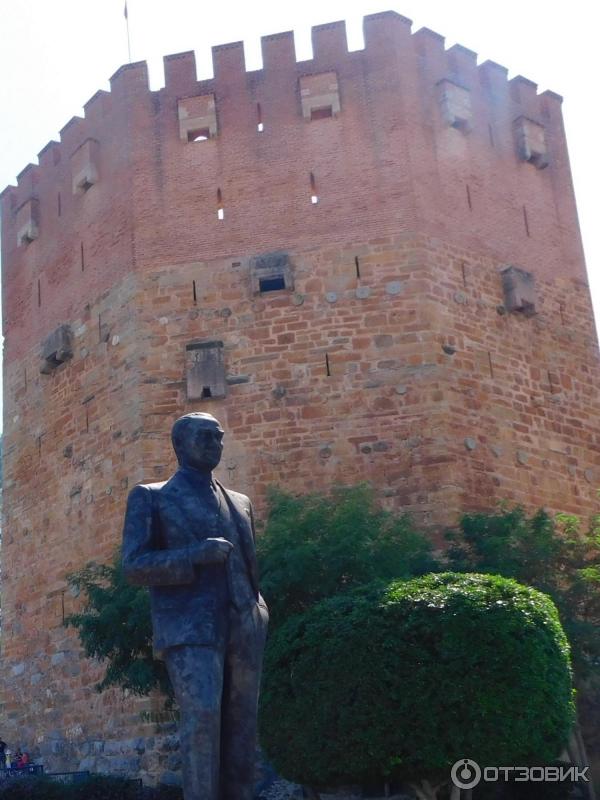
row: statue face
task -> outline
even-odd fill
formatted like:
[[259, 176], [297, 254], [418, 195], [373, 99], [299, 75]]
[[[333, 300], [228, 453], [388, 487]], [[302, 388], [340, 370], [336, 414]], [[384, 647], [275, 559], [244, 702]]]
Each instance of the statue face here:
[[204, 420], [190, 419], [186, 424], [185, 432], [180, 441], [178, 449], [178, 455], [182, 464], [204, 472], [210, 472], [218, 465], [221, 459], [223, 448], [223, 431], [218, 424], [208, 422]]

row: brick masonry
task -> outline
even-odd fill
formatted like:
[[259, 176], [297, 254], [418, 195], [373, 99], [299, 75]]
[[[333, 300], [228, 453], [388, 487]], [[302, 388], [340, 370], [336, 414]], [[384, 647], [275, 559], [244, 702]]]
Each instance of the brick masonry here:
[[[408, 510], [436, 535], [462, 509], [487, 508], [501, 498], [587, 516], [597, 511], [600, 453], [597, 342], [577, 220], [558, 96], [520, 77], [506, 81], [506, 70], [457, 45], [445, 51], [442, 37], [425, 29], [411, 35], [409, 21], [392, 12], [365, 18], [365, 51], [347, 53], [342, 22], [313, 29], [314, 60], [296, 64], [291, 33], [264, 37], [262, 71], [245, 72], [241, 43], [214, 48], [215, 79], [197, 83], [193, 53], [165, 58], [166, 88], [150, 93], [145, 63], [123, 66], [111, 80], [111, 92], [99, 92], [40, 155], [2, 195], [5, 474], [2, 567], [2, 738], [27, 745], [53, 769], [80, 767], [174, 778], [179, 763], [170, 723], [143, 722], [159, 703], [93, 691], [101, 668], [81, 658], [76, 638], [61, 622], [80, 602], [67, 590], [65, 576], [91, 559], [109, 561], [118, 543], [127, 491], [137, 482], [166, 479], [174, 467], [167, 436], [175, 416], [200, 407], [220, 417], [228, 433], [220, 477], [228, 484], [253, 496], [261, 517], [268, 485], [301, 492], [359, 480], [372, 480], [388, 508]], [[186, 392], [186, 345], [222, 341], [227, 397], [188, 402]], [[216, 134], [195, 143], [179, 136], [178, 100], [201, 95], [215, 95]], [[316, 120], [303, 116], [299, 78], [327, 73], [337, 75], [340, 110]], [[536, 314], [507, 313], [500, 272], [509, 264], [534, 274], [537, 295]], [[294, 287], [257, 295], [253, 258], [275, 251], [287, 252]], [[543, 126], [549, 163], [544, 169], [521, 159], [513, 122], [523, 116]], [[439, 81], [450, 81], [468, 91], [473, 115], [468, 128], [452, 127], [439, 105]], [[41, 375], [41, 351], [45, 339], [63, 323], [72, 328], [72, 357]], [[17, 244], [31, 207], [35, 209], [34, 239]]]

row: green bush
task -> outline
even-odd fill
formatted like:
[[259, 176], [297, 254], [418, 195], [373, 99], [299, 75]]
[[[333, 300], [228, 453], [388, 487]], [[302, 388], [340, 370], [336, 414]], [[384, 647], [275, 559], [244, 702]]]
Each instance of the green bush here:
[[257, 542], [262, 591], [270, 608], [272, 629], [290, 615], [306, 609], [320, 600], [379, 579], [387, 580], [412, 577], [430, 572], [437, 568], [428, 538], [416, 530], [408, 515], [396, 515], [381, 509], [370, 486], [335, 487], [329, 495], [319, 494], [296, 496], [274, 489], [269, 494], [267, 523]]
[[68, 616], [64, 623], [76, 628], [87, 657], [105, 662], [107, 666], [104, 678], [96, 687], [99, 692], [116, 685], [138, 695], [146, 695], [158, 688], [172, 702], [172, 689], [164, 663], [153, 659], [152, 640], [152, 628], [149, 593], [145, 587], [133, 586], [127, 583], [122, 569], [120, 551], [117, 551], [113, 565], [100, 565], [92, 562], [79, 571], [68, 576], [70, 586], [85, 597], [85, 605], [82, 612]]
[[375, 586], [329, 599], [288, 620], [273, 633], [266, 656], [260, 721], [261, 741], [276, 769], [286, 778], [317, 787], [395, 779], [414, 781], [448, 779], [451, 765], [459, 758], [472, 758], [482, 765], [542, 763], [557, 757], [566, 742], [575, 716], [568, 645], [552, 600], [536, 591], [500, 577], [449, 573]]
[[482, 572], [502, 575], [534, 587], [550, 596], [558, 607], [562, 623], [572, 646], [575, 674], [582, 679], [600, 679], [600, 518], [593, 518], [589, 528], [585, 529], [577, 516], [562, 514], [550, 515], [542, 509], [529, 516], [521, 506], [508, 507], [501, 505], [496, 511], [489, 513], [473, 513], [463, 515], [457, 528], [448, 531], [445, 536], [450, 543], [448, 555], [450, 569], [463, 572]]

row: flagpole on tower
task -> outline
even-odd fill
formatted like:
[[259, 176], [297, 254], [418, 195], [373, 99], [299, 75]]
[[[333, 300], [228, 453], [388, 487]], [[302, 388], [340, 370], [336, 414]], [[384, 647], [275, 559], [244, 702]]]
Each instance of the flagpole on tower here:
[[127, 35], [128, 53], [129, 63], [131, 63], [131, 52], [130, 37], [129, 24], [128, 13], [127, 0], [125, 0], [124, 9], [124, 15], [126, 22]]

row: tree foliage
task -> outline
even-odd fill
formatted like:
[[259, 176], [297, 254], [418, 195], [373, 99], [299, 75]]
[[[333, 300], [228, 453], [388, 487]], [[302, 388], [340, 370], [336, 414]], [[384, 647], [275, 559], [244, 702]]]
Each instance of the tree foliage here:
[[329, 494], [314, 494], [295, 496], [280, 490], [271, 490], [268, 499], [268, 516], [265, 531], [257, 538], [262, 590], [270, 609], [272, 624], [277, 624], [291, 614], [305, 610], [317, 601], [380, 579], [407, 578], [427, 573], [437, 568], [428, 538], [416, 530], [409, 516], [393, 514], [381, 508], [370, 486], [362, 484], [351, 487], [337, 487]]
[[145, 588], [129, 585], [124, 576], [119, 552], [116, 556], [113, 565], [102, 565], [91, 563], [68, 577], [69, 584], [85, 598], [85, 605], [81, 612], [69, 616], [64, 622], [76, 629], [87, 656], [107, 664], [104, 679], [97, 686], [98, 692], [115, 685], [138, 695], [146, 695], [157, 688], [170, 699], [172, 691], [164, 663], [153, 659], [152, 650], [152, 628], [149, 595]]
[[599, 672], [600, 660], [600, 520], [595, 517], [587, 530], [577, 516], [562, 514], [552, 516], [542, 509], [529, 516], [521, 506], [511, 507], [502, 506], [494, 512], [466, 514], [461, 519], [458, 528], [447, 532], [447, 538], [450, 543], [448, 557], [450, 568], [463, 572], [482, 572], [502, 575], [534, 587], [550, 595], [559, 609], [561, 620], [572, 646], [575, 671], [580, 677], [585, 678]]
[[558, 756], [567, 740], [574, 716], [568, 644], [551, 599], [534, 590], [499, 576], [444, 574], [371, 586], [332, 597], [287, 620], [273, 633], [266, 657], [261, 712], [261, 742], [275, 766], [285, 777], [316, 786], [335, 786], [395, 778], [414, 781], [448, 779], [451, 764], [467, 755], [482, 765], [547, 763]]

